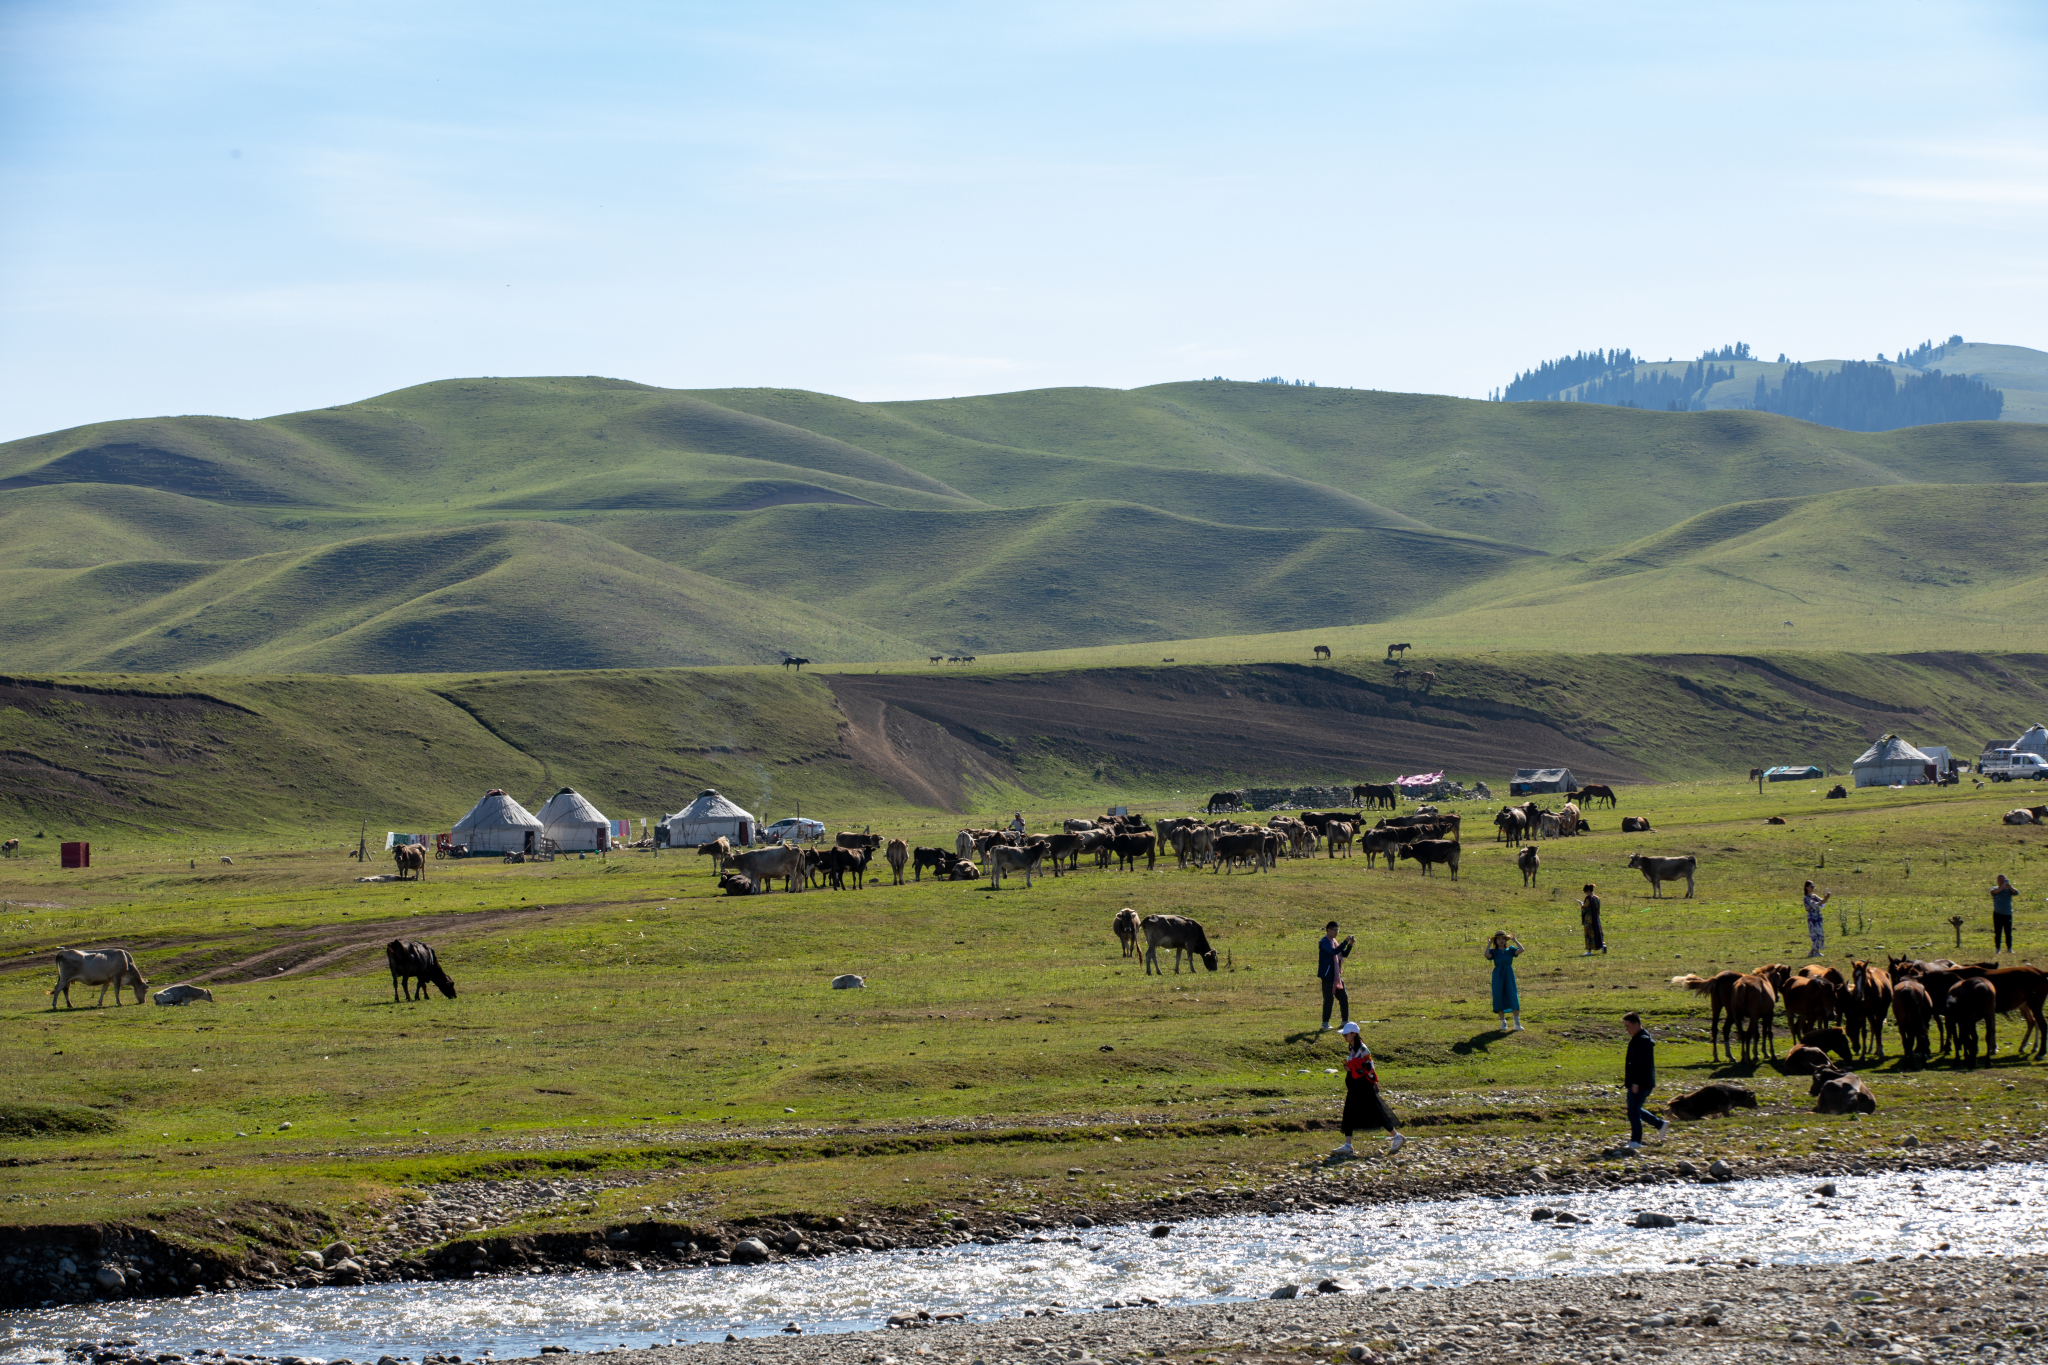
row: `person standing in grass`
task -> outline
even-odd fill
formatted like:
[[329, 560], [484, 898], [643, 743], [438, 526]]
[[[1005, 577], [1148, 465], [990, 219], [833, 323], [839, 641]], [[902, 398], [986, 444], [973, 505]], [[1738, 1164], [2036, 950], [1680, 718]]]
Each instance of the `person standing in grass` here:
[[1656, 1125], [1656, 1136], [1660, 1139], [1666, 1135], [1670, 1124], [1666, 1118], [1648, 1112], [1643, 1106], [1657, 1083], [1654, 1056], [1654, 1040], [1643, 1028], [1638, 1013], [1630, 1012], [1623, 1016], [1623, 1025], [1629, 1039], [1625, 1060], [1625, 1088], [1627, 1095], [1627, 1113], [1631, 1128], [1630, 1150], [1639, 1150], [1643, 1140], [1643, 1121], [1646, 1117]]
[[1513, 960], [1525, 950], [1514, 936], [1504, 930], [1496, 932], [1485, 951], [1484, 956], [1494, 963], [1492, 974], [1492, 1008], [1501, 1018], [1500, 1032], [1523, 1031], [1523, 1026], [1519, 1018], [1519, 996]]
[[2000, 951], [2001, 941], [2005, 951], [2012, 952], [2013, 906], [2017, 892], [2005, 874], [1999, 874], [1990, 893], [1993, 905], [1992, 920], [1994, 935], [1994, 956]]
[[1595, 884], [1584, 884], [1582, 899], [1579, 903], [1585, 947], [1582, 956], [1591, 956], [1594, 952], [1607, 953], [1601, 922], [1602, 903], [1595, 893]]
[[1824, 907], [1831, 896], [1817, 893], [1815, 885], [1811, 880], [1804, 882], [1803, 899], [1811, 945], [1810, 957], [1823, 957], [1825, 946], [1825, 928]]
[[1389, 1134], [1389, 1153], [1398, 1152], [1407, 1139], [1398, 1131], [1398, 1123], [1378, 1091], [1376, 1071], [1370, 1051], [1363, 1042], [1358, 1023], [1346, 1022], [1340, 1032], [1349, 1042], [1345, 1063], [1346, 1097], [1341, 1122], [1345, 1142], [1332, 1153], [1333, 1157], [1347, 1158], [1355, 1155], [1351, 1136], [1360, 1129], [1385, 1128]]
[[1319, 963], [1318, 971], [1323, 997], [1321, 1031], [1329, 1031], [1333, 1004], [1341, 1009], [1340, 1023], [1349, 1024], [1348, 996], [1343, 979], [1343, 964], [1355, 945], [1355, 939], [1347, 938], [1340, 943], [1337, 938], [1338, 923], [1333, 920], [1326, 924], [1324, 936], [1318, 942]]

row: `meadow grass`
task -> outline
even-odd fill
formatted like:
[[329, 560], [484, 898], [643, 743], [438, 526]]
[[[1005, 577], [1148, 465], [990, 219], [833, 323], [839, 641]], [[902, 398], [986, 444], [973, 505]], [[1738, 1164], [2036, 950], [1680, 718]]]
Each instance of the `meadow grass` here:
[[[1418, 1139], [1412, 1169], [1443, 1172], [1572, 1159], [1619, 1132], [1620, 1013], [1639, 1009], [1658, 1037], [1666, 1097], [1714, 1074], [1749, 1078], [1763, 1107], [1689, 1129], [1664, 1149], [1672, 1157], [1877, 1150], [1911, 1133], [1936, 1144], [2041, 1133], [2048, 1069], [2015, 1056], [2018, 1018], [2002, 1020], [2000, 1057], [1982, 1071], [1866, 1064], [1881, 1110], [1863, 1121], [1810, 1115], [1802, 1079], [1710, 1063], [1699, 999], [1666, 984], [1672, 974], [1804, 959], [1801, 879], [1832, 889], [1829, 959], [1957, 952], [1947, 918], [1965, 918], [1964, 957], [1989, 957], [1987, 888], [1998, 871], [2038, 894], [2039, 832], [1998, 824], [2011, 790], [1871, 791], [1824, 803], [1818, 785], [1715, 780], [1623, 788], [1621, 812], [1650, 816], [1658, 833], [1623, 837], [1611, 813], [1592, 836], [1543, 844], [1544, 873], [1530, 890], [1476, 817], [1459, 880], [1324, 858], [1285, 863], [1273, 874], [1087, 872], [1033, 884], [941, 883], [736, 899], [714, 896], [707, 862], [669, 853], [522, 865], [480, 860], [434, 863], [425, 883], [355, 883], [362, 870], [330, 851], [254, 853], [209, 868], [141, 839], [79, 875], [40, 859], [0, 864], [0, 950], [11, 1007], [0, 1014], [6, 1114], [86, 1112], [115, 1120], [118, 1131], [19, 1137], [1, 1218], [21, 1224], [185, 1215], [268, 1202], [309, 1228], [345, 1227], [423, 1185], [465, 1177], [597, 1170], [632, 1174], [635, 1184], [528, 1220], [532, 1226], [589, 1226], [676, 1201], [707, 1218], [772, 1212], [925, 1211], [965, 1200], [1114, 1203], [1161, 1189], [1260, 1184], [1315, 1160], [1333, 1139], [1298, 1126], [1337, 1113], [1336, 1035], [1321, 1034], [1314, 940], [1332, 917], [1359, 940], [1346, 977], [1387, 1085]], [[155, 984], [218, 970], [215, 1005], [48, 1010], [49, 950], [130, 944]], [[1118, 951], [1108, 920], [1121, 905], [1202, 920], [1224, 960], [1221, 972], [1148, 977]], [[393, 1005], [380, 944], [417, 933], [441, 949], [460, 997]], [[1518, 934], [1525, 1033], [1498, 1033], [1480, 946], [1496, 927]], [[1655, 899], [1625, 860], [1634, 850], [1699, 854], [1697, 898]], [[1599, 883], [1611, 952], [1582, 958], [1576, 891]], [[876, 826], [919, 843], [950, 840], [952, 820], [896, 809]], [[2019, 931], [2022, 959], [2041, 920], [2025, 893]], [[840, 971], [868, 977], [857, 993], [828, 989]]]

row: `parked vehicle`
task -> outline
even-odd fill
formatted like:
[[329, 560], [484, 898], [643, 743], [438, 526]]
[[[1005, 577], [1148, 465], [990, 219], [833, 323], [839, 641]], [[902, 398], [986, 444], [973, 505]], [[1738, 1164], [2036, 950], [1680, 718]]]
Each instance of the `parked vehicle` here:
[[826, 831], [823, 823], [799, 817], [791, 817], [776, 822], [762, 831], [763, 840], [768, 843], [781, 842], [795, 843], [815, 841], [822, 838]]
[[1993, 782], [2019, 779], [2040, 780], [2048, 777], [2048, 758], [2031, 752], [2008, 749], [1994, 749], [1981, 754], [1977, 770]]

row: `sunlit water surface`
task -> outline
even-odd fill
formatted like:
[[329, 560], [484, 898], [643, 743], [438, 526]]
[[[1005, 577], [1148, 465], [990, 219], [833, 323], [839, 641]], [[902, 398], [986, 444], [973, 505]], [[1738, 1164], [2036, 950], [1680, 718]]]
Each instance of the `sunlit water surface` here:
[[[593, 1349], [773, 1332], [794, 1321], [810, 1333], [872, 1328], [906, 1307], [987, 1319], [1055, 1305], [1092, 1310], [1109, 1301], [1197, 1302], [1266, 1297], [1277, 1285], [1333, 1277], [1349, 1285], [1452, 1285], [1481, 1279], [1657, 1270], [1675, 1261], [1753, 1257], [1766, 1262], [1829, 1263], [1929, 1252], [1946, 1241], [1954, 1254], [2013, 1255], [2048, 1250], [2048, 1165], [2029, 1164], [1970, 1171], [1837, 1178], [1838, 1197], [1817, 1201], [1815, 1177], [1496, 1199], [1414, 1201], [1324, 1212], [1193, 1220], [1156, 1240], [1144, 1224], [1059, 1233], [1060, 1241], [852, 1255], [762, 1266], [561, 1275], [238, 1293], [38, 1310], [0, 1316], [0, 1365], [54, 1359], [68, 1342], [132, 1338], [159, 1352], [219, 1348], [241, 1353], [375, 1361], [382, 1354], [416, 1358], [432, 1351], [531, 1356], [542, 1343]], [[1704, 1221], [1640, 1230], [1626, 1224], [1638, 1208]], [[1592, 1221], [1564, 1228], [1529, 1220], [1539, 1203]]]

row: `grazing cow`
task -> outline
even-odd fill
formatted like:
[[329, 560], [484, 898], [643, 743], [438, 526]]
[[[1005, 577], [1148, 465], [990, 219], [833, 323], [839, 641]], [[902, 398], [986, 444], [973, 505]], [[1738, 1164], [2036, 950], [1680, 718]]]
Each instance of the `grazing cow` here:
[[697, 855], [701, 857], [709, 857], [713, 859], [712, 868], [715, 877], [720, 875], [727, 859], [731, 856], [732, 850], [730, 841], [722, 836], [697, 847]]
[[1209, 972], [1216, 972], [1220, 959], [1209, 943], [1201, 925], [1192, 919], [1171, 915], [1147, 915], [1139, 922], [1148, 944], [1145, 955], [1146, 974], [1165, 974], [1157, 965], [1157, 949], [1163, 945], [1173, 952], [1174, 972], [1179, 974], [1181, 953], [1185, 952], [1189, 959], [1189, 970], [1193, 971], [1195, 958], [1199, 957]]
[[1694, 896], [1697, 859], [1695, 855], [1657, 857], [1634, 854], [1629, 858], [1628, 867], [1640, 870], [1653, 887], [1653, 898], [1661, 898], [1661, 887], [1664, 882], [1677, 880], [1682, 877], [1687, 883], [1686, 899]]
[[1406, 651], [1413, 647], [1410, 643], [1404, 643], [1388, 644], [1386, 652], [1386, 658], [1391, 660], [1399, 656], [1405, 656]]
[[1157, 840], [1152, 832], [1114, 835], [1108, 842], [1109, 849], [1115, 855], [1120, 871], [1126, 867], [1134, 871], [1137, 858], [1144, 857], [1148, 871], [1156, 866]]
[[1046, 844], [1034, 844], [1026, 848], [992, 847], [988, 855], [991, 889], [999, 890], [1004, 873], [1021, 870], [1024, 874], [1026, 887], [1030, 887], [1033, 874], [1046, 850]]
[[1989, 1067], [1996, 1051], [1997, 990], [1991, 982], [1979, 975], [1958, 979], [1946, 997], [1944, 1012], [1965, 1067], [1976, 1066], [1978, 1059], [1977, 1023], [1984, 1024], [1985, 1041], [1983, 1065]]
[[1697, 1121], [1726, 1114], [1733, 1108], [1757, 1108], [1757, 1097], [1749, 1088], [1730, 1082], [1713, 1082], [1688, 1094], [1674, 1098], [1667, 1106], [1667, 1112], [1674, 1118], [1689, 1121]]
[[1647, 833], [1652, 831], [1650, 823], [1646, 817], [1630, 816], [1621, 818], [1621, 827], [1623, 832]]
[[1854, 1073], [1840, 1072], [1830, 1075], [1824, 1071], [1815, 1074], [1812, 1092], [1817, 1095], [1814, 1112], [1833, 1115], [1856, 1113], [1874, 1113], [1877, 1107], [1874, 1096], [1865, 1082]]
[[1214, 872], [1221, 872], [1227, 864], [1233, 870], [1239, 861], [1249, 859], [1253, 870], [1265, 870], [1266, 834], [1260, 830], [1217, 834], [1213, 841]]
[[1497, 812], [1494, 818], [1497, 833], [1496, 842], [1521, 843], [1529, 824], [1519, 808], [1509, 807]]
[[785, 669], [794, 666], [800, 671], [802, 666], [812, 662], [809, 658], [797, 656], [788, 656], [781, 662]]
[[1610, 808], [1618, 805], [1618, 799], [1611, 786], [1603, 784], [1586, 784], [1580, 788], [1577, 794], [1579, 801], [1589, 810], [1594, 802], [1604, 800]]
[[[393, 940], [387, 946], [387, 960], [392, 976], [395, 1004], [399, 1001], [402, 984], [406, 1001], [427, 999], [427, 985], [432, 982], [446, 998], [455, 999], [457, 994], [452, 980], [440, 965], [434, 949], [419, 941]], [[417, 997], [412, 991], [417, 982]]]
[[921, 881], [923, 869], [930, 867], [940, 876], [946, 875], [958, 857], [954, 851], [927, 846], [918, 846], [913, 851], [913, 875], [915, 880]]
[[166, 988], [157, 992], [151, 997], [157, 1006], [181, 1006], [199, 999], [213, 1004], [214, 998], [209, 989], [184, 983], [180, 983]]
[[2017, 826], [2024, 825], [2033, 825], [2038, 823], [2031, 811], [2026, 809], [2014, 809], [2005, 813], [2002, 818], [2004, 824]]
[[97, 1005], [103, 1008], [108, 988], [113, 988], [117, 1008], [123, 1003], [121, 993], [123, 986], [132, 987], [137, 1005], [143, 1004], [148, 983], [141, 974], [128, 950], [115, 949], [84, 951], [61, 947], [56, 950], [55, 961], [59, 972], [57, 984], [50, 992], [52, 1011], [56, 1006], [56, 998], [62, 992], [67, 1010], [73, 1007], [68, 988], [75, 982], [88, 987], [97, 986], [101, 989]]
[[400, 881], [406, 880], [409, 874], [420, 880], [424, 879], [426, 862], [424, 845], [397, 845], [392, 850]]
[[1313, 657], [1317, 659], [1327, 659], [1332, 657], [1332, 653], [1329, 647], [1325, 645], [1317, 645], [1313, 647]]
[[719, 891], [728, 896], [743, 896], [755, 894], [757, 889], [753, 880], [742, 874], [726, 872], [719, 875]]
[[1535, 846], [1525, 846], [1519, 851], [1516, 861], [1521, 874], [1525, 888], [1534, 886], [1540, 869], [1540, 854]]
[[1846, 799], [1848, 792], [1844, 786], [1837, 784], [1826, 793], [1824, 799], [1834, 800], [1839, 799]]
[[724, 860], [724, 868], [745, 874], [765, 893], [770, 889], [768, 883], [775, 878], [783, 878], [786, 892], [800, 892], [805, 888], [806, 874], [804, 851], [788, 845], [776, 845], [771, 847], [732, 854]]
[[234, 861], [232, 856], [222, 855], [219, 860], [223, 865], [233, 865]]
[[1794, 1075], [1811, 1075], [1832, 1065], [1827, 1053], [1820, 1048], [1809, 1044], [1802, 1044], [1789, 1051], [1781, 1065], [1783, 1070]]
[[903, 871], [908, 861], [909, 855], [907, 843], [899, 838], [891, 838], [886, 845], [885, 857], [892, 870], [893, 878], [892, 884], [899, 885], [904, 882]]
[[1134, 909], [1127, 907], [1119, 910], [1113, 918], [1112, 931], [1122, 946], [1122, 956], [1128, 958], [1136, 953], [1140, 926], [1140, 918]]
[[1448, 865], [1452, 879], [1457, 879], [1461, 847], [1457, 841], [1440, 839], [1419, 839], [1402, 846], [1398, 856], [1403, 859], [1413, 860], [1420, 864], [1423, 875], [1428, 876], [1432, 865]]
[[15, 856], [20, 850], [20, 838], [10, 838], [0, 845], [0, 854], [10, 857]]
[[1207, 812], [1212, 814], [1243, 809], [1243, 793], [1239, 791], [1222, 791], [1212, 793], [1206, 807]]

